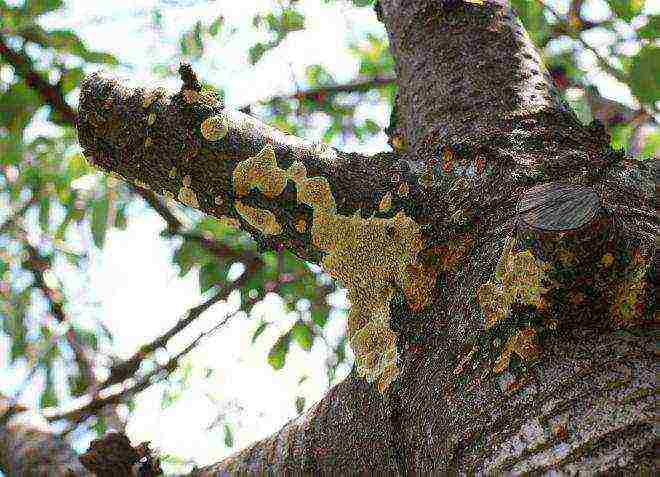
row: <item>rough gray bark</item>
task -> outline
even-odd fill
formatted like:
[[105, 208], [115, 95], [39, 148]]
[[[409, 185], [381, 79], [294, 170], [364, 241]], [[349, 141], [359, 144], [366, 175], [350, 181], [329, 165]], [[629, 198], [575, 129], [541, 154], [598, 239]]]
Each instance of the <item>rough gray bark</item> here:
[[[396, 153], [365, 158], [303, 143], [235, 113], [227, 114], [228, 142], [200, 143], [199, 126], [207, 117], [227, 112], [212, 100], [188, 103], [183, 90], [174, 96], [157, 98], [145, 108], [145, 91], [124, 89], [114, 82], [94, 75], [85, 82], [81, 104], [80, 140], [90, 156], [100, 166], [176, 196], [183, 188], [193, 190], [198, 208], [214, 216], [236, 215], [230, 174], [237, 164], [272, 142], [281, 168], [299, 158], [312, 174], [327, 177], [341, 215], [376, 210], [394, 172], [401, 175], [411, 194], [394, 202], [392, 210], [404, 210], [423, 227], [428, 271], [437, 275], [432, 305], [419, 311], [398, 293], [390, 303], [391, 327], [397, 332], [401, 374], [383, 396], [354, 374], [334, 388], [304, 416], [291, 422], [276, 434], [219, 463], [197, 471], [196, 475], [254, 474], [450, 474], [624, 472], [655, 471], [655, 242], [658, 230], [654, 210], [654, 170], [626, 160], [609, 148], [607, 137], [598, 126], [581, 126], [556, 94], [537, 53], [514, 14], [499, 5], [430, 0], [380, 0], [380, 14], [390, 36], [399, 88], [392, 134], [401, 138]], [[284, 233], [267, 236], [241, 222], [266, 247], [286, 246], [305, 259], [317, 260], [321, 254], [308, 236], [291, 225], [302, 214], [309, 220], [310, 211], [296, 202], [294, 189], [288, 188], [274, 200], [252, 190], [244, 201], [274, 213]], [[541, 270], [516, 270], [520, 258], [531, 257], [543, 268], [545, 290], [540, 297], [521, 297], [518, 288]], [[488, 284], [500, 290], [506, 314], [490, 308], [483, 299]], [[455, 169], [473, 162], [476, 174], [461, 177]], [[154, 127], [149, 126], [151, 112], [158, 116]], [[184, 90], [196, 90], [192, 81]]]

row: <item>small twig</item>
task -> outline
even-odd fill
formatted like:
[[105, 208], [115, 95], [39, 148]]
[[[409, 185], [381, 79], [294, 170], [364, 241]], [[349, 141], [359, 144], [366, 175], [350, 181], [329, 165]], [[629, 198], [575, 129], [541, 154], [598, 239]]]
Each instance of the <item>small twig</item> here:
[[110, 394], [106, 396], [95, 399], [80, 407], [64, 413], [47, 415], [44, 417], [50, 422], [64, 420], [70, 421], [72, 427], [74, 428], [89, 417], [97, 413], [103, 408], [108, 405], [121, 403], [154, 384], [163, 380], [177, 369], [179, 361], [192, 350], [196, 348], [203, 339], [212, 335], [216, 332], [238, 313], [238, 311], [230, 314], [221, 321], [209, 329], [199, 334], [196, 338], [164, 364], [158, 366], [153, 370], [143, 376], [132, 385], [118, 392]]
[[33, 196], [22, 205], [15, 209], [0, 226], [0, 235], [4, 234], [14, 227], [32, 205], [36, 204], [37, 200], [37, 196]]
[[238, 289], [252, 277], [254, 273], [254, 269], [246, 269], [242, 276], [225, 288], [204, 302], [188, 310], [183, 318], [178, 321], [173, 327], [147, 344], [140, 347], [138, 351], [128, 359], [111, 367], [111, 372], [107, 379], [99, 385], [99, 389], [104, 389], [134, 376], [143, 360], [158, 348], [165, 348], [170, 339], [182, 331], [202, 315], [207, 310], [213, 305], [227, 298], [232, 291]]
[[565, 28], [570, 37], [577, 41], [586, 49], [593, 53], [596, 58], [603, 69], [610, 74], [616, 79], [622, 83], [627, 84], [628, 79], [623, 73], [612, 66], [607, 59], [602, 56], [595, 48], [586, 42], [575, 28], [553, 8], [547, 5], [544, 0], [537, 0], [538, 3], [549, 11], [557, 21], [561, 23]]
[[[377, 77], [361, 79], [352, 82], [336, 85], [332, 85], [322, 86], [305, 90], [300, 90], [296, 89], [296, 93], [273, 96], [258, 102], [262, 104], [296, 99], [300, 101], [307, 100], [316, 100], [320, 97], [329, 96], [340, 93], [364, 92], [376, 88], [384, 87], [395, 83], [396, 79], [394, 76], [385, 76], [383, 77]], [[248, 113], [253, 105], [246, 105], [238, 110]]]
[[3, 35], [0, 35], [0, 56], [15, 69], [16, 73], [24, 78], [27, 85], [37, 91], [42, 97], [45, 103], [49, 105], [62, 116], [65, 121], [71, 125], [77, 124], [77, 114], [67, 103], [60, 89], [52, 85], [39, 74], [32, 67], [30, 58], [25, 55], [10, 48], [6, 43]]

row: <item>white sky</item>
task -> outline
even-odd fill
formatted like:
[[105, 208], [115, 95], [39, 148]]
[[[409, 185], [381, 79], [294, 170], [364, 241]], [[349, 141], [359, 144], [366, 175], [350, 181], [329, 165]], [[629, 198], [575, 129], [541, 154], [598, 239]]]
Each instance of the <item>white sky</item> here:
[[[226, 25], [239, 27], [239, 31], [231, 37], [224, 35], [207, 43], [207, 60], [198, 72], [203, 79], [226, 88], [228, 105], [243, 105], [278, 93], [294, 91], [296, 82], [303, 88], [306, 65], [319, 63], [335, 74], [339, 81], [353, 77], [358, 66], [356, 59], [345, 48], [346, 40], [367, 31], [383, 31], [371, 9], [358, 10], [311, 0], [304, 0], [301, 7], [306, 15], [306, 30], [292, 34], [273, 54], [268, 54], [255, 69], [246, 63], [246, 49], [252, 44], [257, 33], [251, 26], [253, 14], [270, 10], [275, 2], [260, 0], [219, 0], [183, 8], [172, 8], [167, 1], [160, 1], [164, 28], [161, 34], [150, 27], [150, 10], [160, 2], [152, 0], [114, 1], [69, 0], [67, 12], [48, 19], [47, 27], [73, 28], [92, 49], [111, 52], [130, 67], [122, 69], [123, 75], [140, 84], [153, 84], [152, 65], [165, 63], [175, 68], [179, 35], [200, 19], [209, 21], [221, 14], [226, 18]], [[292, 345], [284, 370], [274, 372], [266, 362], [267, 352], [277, 336], [291, 325], [291, 317], [274, 318], [280, 308], [274, 300], [267, 319], [280, 322], [281, 327], [270, 326], [254, 346], [249, 343], [259, 319], [238, 317], [190, 355], [195, 368], [190, 385], [175, 405], [164, 410], [160, 408], [162, 387], [156, 386], [141, 394], [127, 432], [133, 442], [149, 440], [164, 452], [190, 459], [201, 465], [216, 461], [255, 440], [271, 434], [296, 415], [294, 402], [297, 395], [306, 396], [308, 407], [323, 396], [327, 384], [324, 370], [325, 348], [317, 343], [309, 354]], [[71, 285], [88, 300], [98, 300], [100, 319], [115, 335], [114, 353], [123, 357], [131, 355], [141, 345], [169, 328], [188, 308], [201, 302], [195, 272], [180, 280], [171, 261], [172, 248], [157, 236], [164, 225], [155, 215], [137, 206], [128, 230], [111, 232], [102, 251], [93, 251], [88, 282]], [[229, 306], [217, 305], [173, 343], [175, 350], [222, 318]], [[605, 87], [604, 95], [628, 102], [632, 101], [627, 90], [593, 69], [592, 80]], [[223, 408], [227, 410], [227, 420], [234, 432], [234, 448], [228, 450], [223, 443], [222, 425], [210, 433], [205, 430]], [[344, 149], [371, 152], [386, 148], [386, 137], [382, 134], [368, 144], [347, 144]], [[389, 120], [387, 108], [369, 108], [365, 113], [384, 127]], [[337, 335], [344, 325], [343, 320], [334, 319], [332, 334]], [[211, 379], [202, 379], [206, 368], [215, 370]], [[162, 83], [172, 89], [178, 89], [177, 80]], [[587, 55], [583, 58], [586, 66], [593, 64], [594, 59]], [[300, 387], [296, 384], [303, 375], [309, 378]], [[603, 38], [593, 37], [588, 40], [597, 45]], [[566, 0], [559, 0], [560, 11], [564, 11]], [[599, 15], [598, 1], [592, 14]], [[319, 137], [320, 129], [310, 134]]]

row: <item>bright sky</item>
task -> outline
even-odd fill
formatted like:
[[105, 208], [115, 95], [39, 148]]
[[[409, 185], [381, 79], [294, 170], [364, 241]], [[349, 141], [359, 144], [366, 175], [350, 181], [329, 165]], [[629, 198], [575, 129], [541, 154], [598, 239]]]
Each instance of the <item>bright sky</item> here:
[[[303, 88], [306, 65], [320, 63], [335, 74], [339, 81], [353, 77], [358, 66], [356, 59], [343, 47], [348, 40], [369, 31], [383, 31], [371, 9], [356, 10], [347, 6], [308, 0], [301, 2], [306, 18], [306, 30], [292, 34], [273, 54], [267, 55], [255, 71], [246, 63], [246, 50], [258, 35], [251, 25], [253, 14], [267, 11], [276, 3], [264, 0], [221, 0], [208, 2], [151, 0], [129, 1], [69, 0], [67, 12], [48, 19], [46, 26], [74, 29], [92, 49], [111, 52], [129, 66], [120, 73], [138, 84], [153, 84], [152, 66], [159, 64], [177, 68], [177, 43], [181, 32], [189, 28], [199, 19], [209, 21], [222, 14], [227, 25], [238, 27], [238, 32], [207, 43], [207, 60], [198, 72], [203, 79], [225, 87], [228, 105], [243, 105], [278, 93], [294, 91], [296, 84]], [[295, 400], [298, 395], [306, 396], [308, 407], [322, 397], [327, 387], [324, 369], [325, 348], [317, 342], [309, 354], [292, 345], [284, 370], [274, 372], [266, 362], [267, 352], [277, 336], [291, 325], [291, 317], [283, 316], [276, 299], [263, 309], [267, 319], [282, 324], [268, 328], [254, 346], [249, 340], [259, 318], [237, 317], [190, 355], [193, 369], [190, 385], [173, 407], [160, 408], [162, 386], [156, 386], [141, 394], [128, 427], [128, 435], [134, 443], [148, 439], [163, 452], [190, 459], [199, 464], [211, 463], [277, 430], [287, 421], [296, 416]], [[137, 205], [127, 231], [110, 233], [103, 251], [92, 251], [90, 275], [82, 281], [71, 277], [69, 287], [74, 296], [101, 304], [95, 312], [115, 336], [112, 352], [122, 357], [130, 356], [141, 345], [166, 330], [182, 316], [186, 309], [201, 302], [195, 272], [180, 280], [171, 261], [172, 247], [158, 237], [164, 225], [154, 214]], [[174, 341], [172, 349], [177, 349], [224, 317], [233, 306], [220, 304], [208, 311], [198, 323]], [[223, 412], [234, 433], [234, 448], [228, 449], [223, 443], [222, 421], [215, 431], [205, 430]], [[603, 94], [631, 102], [628, 92], [616, 83], [593, 73], [595, 82], [607, 86]], [[371, 152], [386, 148], [386, 137], [382, 134], [368, 144], [347, 144], [343, 149]], [[362, 111], [383, 126], [387, 125], [389, 113], [386, 107], [370, 107]], [[152, 9], [159, 3], [163, 17], [163, 29], [160, 33], [152, 28]], [[339, 336], [345, 320], [335, 318], [329, 331], [330, 336]], [[162, 82], [171, 89], [178, 89], [177, 80]], [[211, 379], [203, 379], [207, 369], [214, 370]], [[584, 55], [585, 65], [593, 64], [594, 59]], [[566, 0], [559, 0], [560, 11], [564, 11]], [[309, 378], [301, 385], [296, 384], [303, 375]], [[597, 44], [604, 40], [596, 37], [588, 41]], [[598, 0], [592, 15], [599, 16]], [[321, 136], [319, 127], [310, 137]], [[85, 448], [88, 441], [80, 441], [81, 448]]]

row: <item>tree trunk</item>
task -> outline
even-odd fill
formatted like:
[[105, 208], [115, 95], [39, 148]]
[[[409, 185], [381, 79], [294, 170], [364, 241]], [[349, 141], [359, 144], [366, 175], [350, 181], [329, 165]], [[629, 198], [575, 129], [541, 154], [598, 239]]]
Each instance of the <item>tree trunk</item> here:
[[[655, 256], [654, 171], [610, 149], [608, 137], [598, 125], [582, 126], [557, 94], [534, 46], [505, 0], [487, 2], [447, 0], [380, 0], [377, 10], [388, 31], [399, 87], [391, 130], [395, 153], [367, 157], [345, 154], [280, 133], [201, 94], [196, 78], [183, 68], [184, 88], [174, 96], [129, 89], [95, 74], [85, 81], [81, 93], [79, 135], [87, 156], [97, 165], [217, 217], [231, 215], [265, 247], [287, 247], [303, 258], [330, 264], [327, 256], [339, 253], [313, 235], [321, 220], [343, 220], [357, 212], [352, 226], [388, 227], [402, 210], [419, 228], [424, 243], [410, 267], [434, 282], [424, 289], [406, 288], [398, 276], [373, 275], [373, 292], [388, 297], [390, 310], [372, 309], [374, 317], [386, 315], [396, 336], [397, 370], [378, 384], [382, 393], [356, 370], [306, 413], [270, 437], [194, 475], [255, 474], [410, 475], [578, 472], [653, 472], [655, 468]], [[265, 175], [246, 179], [234, 171], [257, 153], [249, 166]], [[385, 201], [395, 175], [399, 181], [393, 202]], [[314, 194], [301, 191], [306, 180], [316, 180]], [[302, 217], [307, 227], [295, 227]]]

